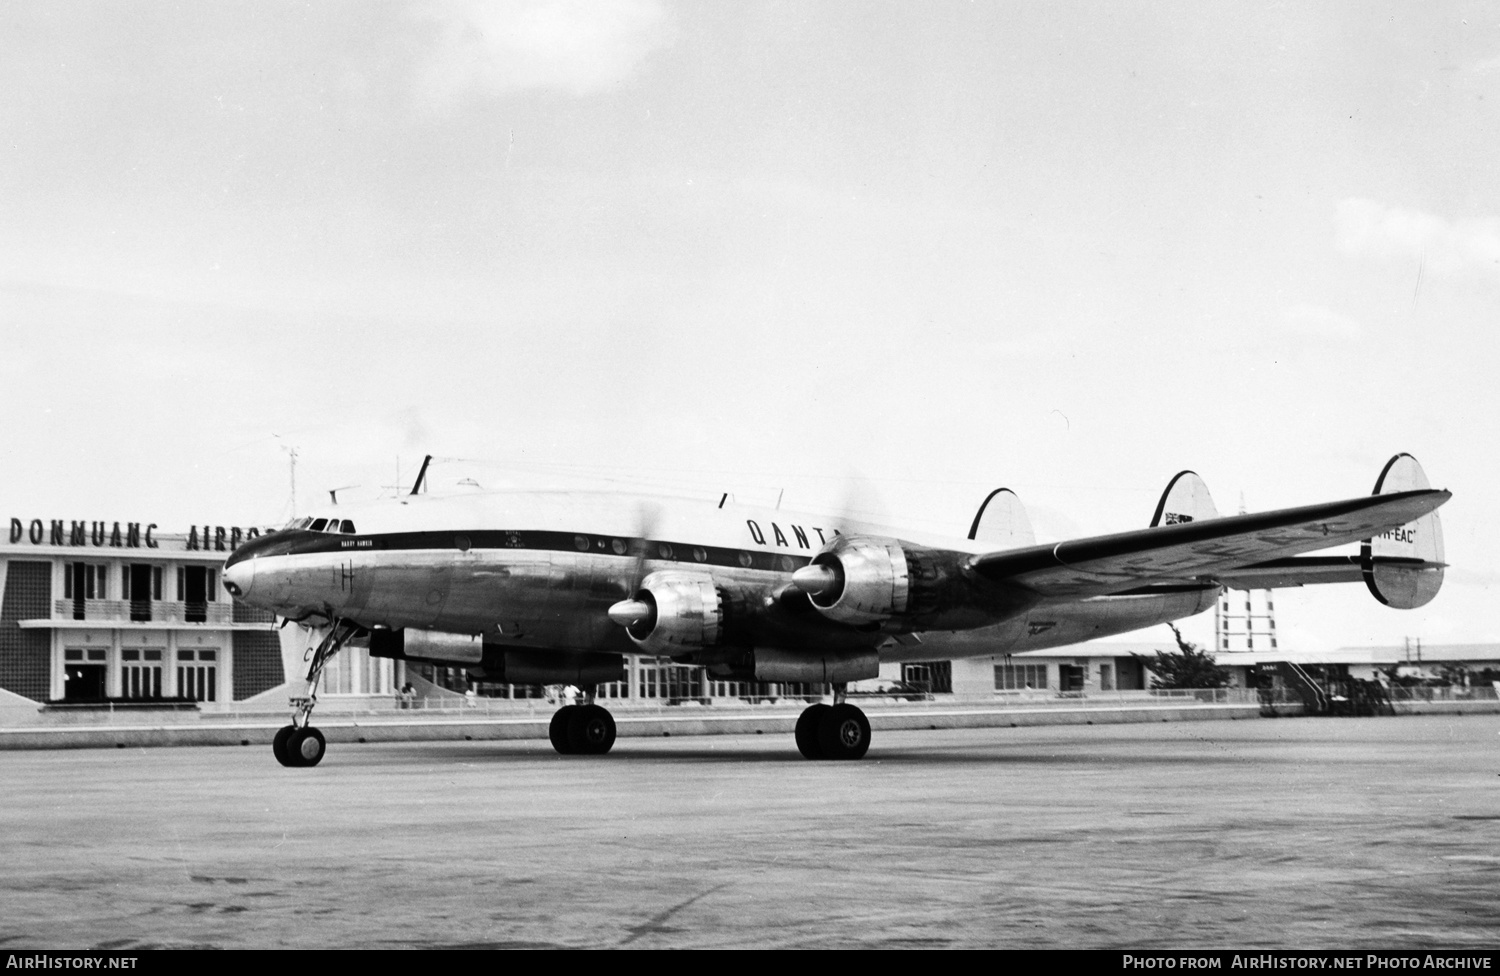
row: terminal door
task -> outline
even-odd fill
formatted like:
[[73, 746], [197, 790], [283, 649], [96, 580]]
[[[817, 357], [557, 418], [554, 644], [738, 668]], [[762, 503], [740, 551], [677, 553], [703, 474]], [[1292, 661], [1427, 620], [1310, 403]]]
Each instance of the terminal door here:
[[179, 586], [181, 591], [178, 598], [185, 602], [185, 620], [189, 622], [203, 622], [207, 620], [207, 608], [210, 571], [204, 566], [189, 566], [180, 569]]
[[101, 648], [84, 649], [65, 649], [63, 700], [71, 702], [102, 701], [106, 698], [106, 651]]

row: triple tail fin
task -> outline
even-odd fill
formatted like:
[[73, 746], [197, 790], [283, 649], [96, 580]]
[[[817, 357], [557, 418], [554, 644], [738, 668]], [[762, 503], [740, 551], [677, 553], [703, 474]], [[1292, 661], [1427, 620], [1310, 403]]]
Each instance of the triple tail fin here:
[[1219, 514], [1204, 480], [1193, 471], [1187, 470], [1179, 473], [1169, 482], [1157, 506], [1150, 527], [1208, 520], [1218, 518]]
[[992, 492], [979, 507], [968, 534], [968, 538], [989, 545], [996, 550], [1035, 546], [1035, 534], [1028, 515], [1015, 493], [1007, 488], [1000, 488]]
[[[1383, 604], [1402, 609], [1420, 608], [1434, 598], [1442, 585], [1444, 573], [1444, 549], [1441, 525], [1437, 512], [1433, 511], [1412, 522], [1386, 531], [1381, 535], [1362, 541], [1360, 559], [1363, 578], [1371, 594]], [[1410, 454], [1402, 453], [1393, 457], [1379, 474], [1373, 492], [1374, 496], [1431, 488], [1422, 466]]]

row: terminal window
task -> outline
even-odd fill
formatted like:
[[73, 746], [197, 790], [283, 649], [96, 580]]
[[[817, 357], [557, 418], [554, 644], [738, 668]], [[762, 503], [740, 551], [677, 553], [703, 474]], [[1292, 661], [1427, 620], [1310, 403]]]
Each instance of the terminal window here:
[[81, 563], [68, 563], [64, 578], [64, 599], [106, 599], [106, 566]]
[[123, 697], [133, 699], [161, 697], [161, 688], [163, 668], [163, 651], [159, 649], [128, 649], [121, 650], [121, 692]]
[[86, 608], [85, 601], [106, 599], [106, 566], [78, 562], [66, 564], [64, 575], [64, 599], [73, 601], [72, 613], [73, 619], [81, 620], [86, 619]]
[[184, 650], [177, 651], [177, 672], [178, 694], [184, 698], [200, 701], [217, 701], [217, 652], [213, 650]]
[[152, 619], [151, 607], [153, 600], [162, 600], [162, 567], [149, 564], [129, 564], [122, 567], [122, 599], [130, 603], [130, 619], [134, 621], [148, 621]]
[[996, 690], [1014, 690], [1043, 689], [1047, 688], [1047, 666], [1043, 664], [1024, 664], [1022, 665], [997, 665], [994, 669]]
[[204, 622], [207, 618], [207, 604], [213, 600], [216, 583], [216, 570], [202, 566], [188, 566], [177, 568], [177, 600], [185, 604], [185, 619], [189, 622]]
[[919, 664], [903, 664], [902, 669], [902, 681], [928, 693], [952, 693], [952, 673], [950, 661], [933, 661]]

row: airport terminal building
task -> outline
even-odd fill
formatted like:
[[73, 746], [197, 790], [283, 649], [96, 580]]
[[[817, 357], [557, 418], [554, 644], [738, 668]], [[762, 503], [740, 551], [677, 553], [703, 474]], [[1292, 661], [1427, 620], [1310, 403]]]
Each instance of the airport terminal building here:
[[264, 529], [195, 524], [183, 532], [165, 532], [154, 522], [49, 519], [12, 515], [0, 551], [0, 689], [36, 702], [57, 704], [164, 699], [213, 703], [242, 700], [282, 683], [278, 643], [269, 614], [233, 603], [219, 581], [223, 561], [235, 548]]

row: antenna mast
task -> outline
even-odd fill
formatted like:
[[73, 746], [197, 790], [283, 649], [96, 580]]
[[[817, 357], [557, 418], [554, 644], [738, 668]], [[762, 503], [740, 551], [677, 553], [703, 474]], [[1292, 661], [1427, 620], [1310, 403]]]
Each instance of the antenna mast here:
[[281, 448], [288, 453], [290, 465], [291, 509], [291, 519], [297, 518], [296, 472], [296, 467], [298, 452], [296, 448], [282, 443]]
[[428, 466], [433, 459], [432, 455], [426, 455], [423, 461], [410, 495], [414, 496], [418, 494], [422, 486]]

